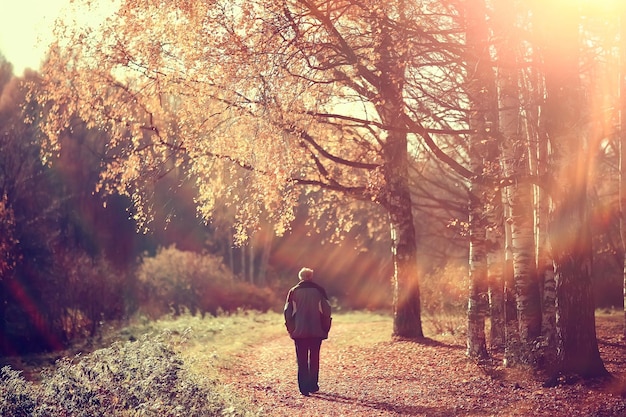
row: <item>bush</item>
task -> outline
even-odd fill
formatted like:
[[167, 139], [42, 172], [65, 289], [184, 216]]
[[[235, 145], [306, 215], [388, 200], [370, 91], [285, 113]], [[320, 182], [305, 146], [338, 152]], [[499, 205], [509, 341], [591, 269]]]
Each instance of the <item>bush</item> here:
[[0, 415], [4, 416], [23, 417], [32, 416], [36, 407], [37, 402], [32, 384], [26, 381], [21, 377], [20, 372], [13, 370], [10, 367], [6, 366], [0, 370]]
[[146, 337], [139, 341], [119, 343], [74, 360], [64, 359], [58, 362], [56, 369], [45, 372], [39, 386], [26, 381], [18, 373], [5, 366], [0, 373], [0, 416], [70, 416], [74, 417], [103, 416], [214, 416], [223, 415], [225, 409], [232, 415], [244, 415], [245, 411], [237, 412], [220, 393], [215, 383], [187, 371], [181, 358], [172, 348], [172, 344], [167, 339]]
[[176, 316], [188, 311], [193, 315], [197, 313], [217, 315], [221, 311], [232, 312], [243, 308], [267, 311], [277, 305], [277, 300], [273, 292], [267, 288], [261, 288], [237, 280], [233, 273], [224, 265], [221, 258], [211, 254], [178, 250], [174, 245], [167, 248], [160, 248], [155, 257], [144, 257], [138, 271], [138, 278], [143, 287], [140, 310], [151, 317], [156, 318], [171, 312]]

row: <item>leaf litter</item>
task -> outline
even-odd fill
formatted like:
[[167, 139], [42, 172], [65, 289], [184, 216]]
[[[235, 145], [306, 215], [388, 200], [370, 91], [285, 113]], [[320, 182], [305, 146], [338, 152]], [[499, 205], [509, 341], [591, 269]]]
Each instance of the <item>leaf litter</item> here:
[[425, 343], [402, 341], [381, 340], [380, 332], [390, 332], [389, 322], [342, 322], [340, 315], [334, 321], [330, 338], [322, 343], [320, 374], [320, 391], [307, 398], [299, 394], [296, 381], [297, 373], [293, 341], [287, 336], [270, 338], [237, 352], [235, 361], [230, 366], [220, 369], [220, 380], [231, 387], [263, 416], [417, 416], [440, 417], [465, 416], [543, 416], [557, 417], [584, 416], [626, 416], [626, 343], [621, 337], [623, 323], [615, 317], [600, 316], [596, 324], [601, 354], [607, 368], [614, 378], [610, 380], [570, 381], [552, 388], [543, 387], [544, 380], [526, 369], [500, 367], [501, 359], [495, 354], [492, 366], [479, 365], [466, 358], [464, 340], [457, 336], [438, 336]]

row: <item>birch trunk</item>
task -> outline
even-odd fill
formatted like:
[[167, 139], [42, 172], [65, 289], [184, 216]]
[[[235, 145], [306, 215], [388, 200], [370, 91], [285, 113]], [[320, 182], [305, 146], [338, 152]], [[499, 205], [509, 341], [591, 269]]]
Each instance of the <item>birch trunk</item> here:
[[495, 351], [499, 351], [503, 350], [505, 343], [505, 286], [504, 281], [505, 261], [506, 263], [504, 246], [506, 234], [504, 228], [504, 221], [502, 196], [501, 192], [497, 192], [494, 201], [493, 207], [488, 213], [488, 221], [489, 225], [486, 238], [488, 248], [487, 257], [488, 273], [489, 295], [489, 309], [491, 321], [490, 334], [489, 340], [491, 349]]
[[[511, 226], [510, 221], [504, 221], [505, 237], [505, 258], [504, 281], [504, 310], [505, 332], [505, 341], [503, 362], [504, 366], [510, 366], [515, 364], [519, 361], [517, 352], [519, 351], [519, 329], [517, 317], [517, 310], [515, 302], [515, 289], [512, 246], [511, 241]], [[503, 201], [503, 210], [506, 219], [510, 219], [510, 207]]]
[[467, 89], [469, 101], [470, 113], [469, 117], [470, 141], [469, 157], [472, 172], [477, 176], [470, 179], [469, 216], [470, 246], [470, 280], [467, 315], [468, 323], [467, 354], [473, 358], [488, 358], [485, 331], [485, 320], [489, 305], [488, 296], [488, 276], [486, 234], [487, 226], [487, 208], [494, 198], [493, 191], [485, 185], [484, 178], [495, 174], [485, 161], [493, 160], [497, 155], [497, 151], [493, 152], [494, 144], [493, 129], [497, 125], [495, 81], [489, 49], [489, 34], [486, 19], [487, 13], [484, 0], [471, 0], [466, 6], [466, 43], [468, 59]]
[[472, 358], [484, 358], [488, 357], [486, 346], [485, 325], [485, 320], [488, 304], [487, 266], [486, 257], [486, 231], [482, 201], [475, 197], [471, 198], [469, 219], [470, 225], [470, 278], [468, 304], [467, 312], [468, 318], [468, 328], [467, 355]]
[[[556, 354], [556, 291], [553, 262], [550, 256], [548, 236], [549, 202], [549, 197], [543, 188], [535, 184], [533, 188], [534, 215], [535, 255], [541, 301], [542, 314], [541, 321], [541, 354], [548, 363], [553, 362]], [[545, 91], [542, 78], [538, 76], [535, 66], [523, 72], [523, 87], [521, 91], [525, 92], [524, 102], [529, 103], [525, 108], [524, 126], [528, 139], [530, 173], [538, 178], [544, 178], [548, 173], [548, 139], [540, 117], [539, 104], [545, 95]], [[533, 62], [540, 62], [536, 53]]]
[[[549, 210], [549, 198], [547, 194], [542, 188], [535, 186], [535, 226], [537, 269], [542, 291], [542, 323], [541, 327], [543, 355], [549, 363], [553, 363], [556, 355], [557, 342], [556, 325], [556, 284], [554, 270], [554, 264], [550, 254], [548, 230]], [[536, 134], [537, 142], [537, 159], [536, 170], [532, 171], [538, 176], [545, 176], [548, 172], [547, 161], [549, 156], [548, 147], [548, 141], [544, 133]]]
[[540, 336], [541, 316], [539, 297], [539, 289], [536, 278], [533, 215], [532, 185], [526, 181], [517, 182], [517, 179], [528, 177], [530, 172], [527, 143], [521, 117], [520, 82], [516, 52], [519, 46], [511, 34], [514, 23], [514, 9], [510, 4], [497, 3], [497, 39], [496, 48], [499, 64], [497, 79], [499, 90], [499, 130], [502, 136], [502, 167], [504, 176], [512, 180], [505, 193], [510, 211], [510, 223], [514, 281], [520, 346], [512, 351], [517, 357], [509, 357], [510, 361], [529, 363], [534, 362], [531, 348], [536, 338]]

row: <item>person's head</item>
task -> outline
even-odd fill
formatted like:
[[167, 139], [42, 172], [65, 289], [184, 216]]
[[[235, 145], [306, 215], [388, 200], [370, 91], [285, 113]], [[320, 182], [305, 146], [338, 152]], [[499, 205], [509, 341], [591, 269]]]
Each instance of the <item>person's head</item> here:
[[308, 281], [312, 280], [313, 276], [313, 270], [309, 268], [305, 267], [300, 270], [298, 275], [300, 280], [304, 281]]

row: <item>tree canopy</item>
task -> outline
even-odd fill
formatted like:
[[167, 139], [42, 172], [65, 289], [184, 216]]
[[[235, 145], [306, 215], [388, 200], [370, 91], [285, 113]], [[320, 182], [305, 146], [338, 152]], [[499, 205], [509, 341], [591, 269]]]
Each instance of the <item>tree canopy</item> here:
[[[302, 193], [317, 189], [343, 193], [360, 200], [389, 204], [384, 173], [389, 132], [399, 130], [427, 135], [425, 124], [439, 131], [464, 119], [454, 96], [449, 103], [439, 97], [452, 94], [458, 83], [458, 61], [451, 50], [459, 31], [453, 12], [439, 2], [327, 2], [278, 0], [197, 2], [123, 1], [117, 12], [95, 28], [60, 25], [57, 29], [58, 41], [43, 69], [48, 92], [39, 99], [52, 103], [45, 127], [54, 150], [58, 136], [68, 129], [74, 114], [111, 134], [110, 151], [120, 157], [110, 163], [105, 185], [134, 195], [139, 207], [145, 200], [135, 189], [176, 166], [185, 167], [199, 185], [199, 211], [209, 219], [218, 195], [233, 196], [243, 225], [253, 228], [261, 211], [271, 214], [279, 232], [286, 229]], [[401, 83], [400, 121], [393, 127], [385, 117], [391, 100], [387, 86]], [[251, 192], [234, 196], [234, 187], [224, 185], [235, 178]], [[310, 206], [312, 219], [330, 206], [319, 203]], [[333, 210], [343, 208], [330, 198]]]

